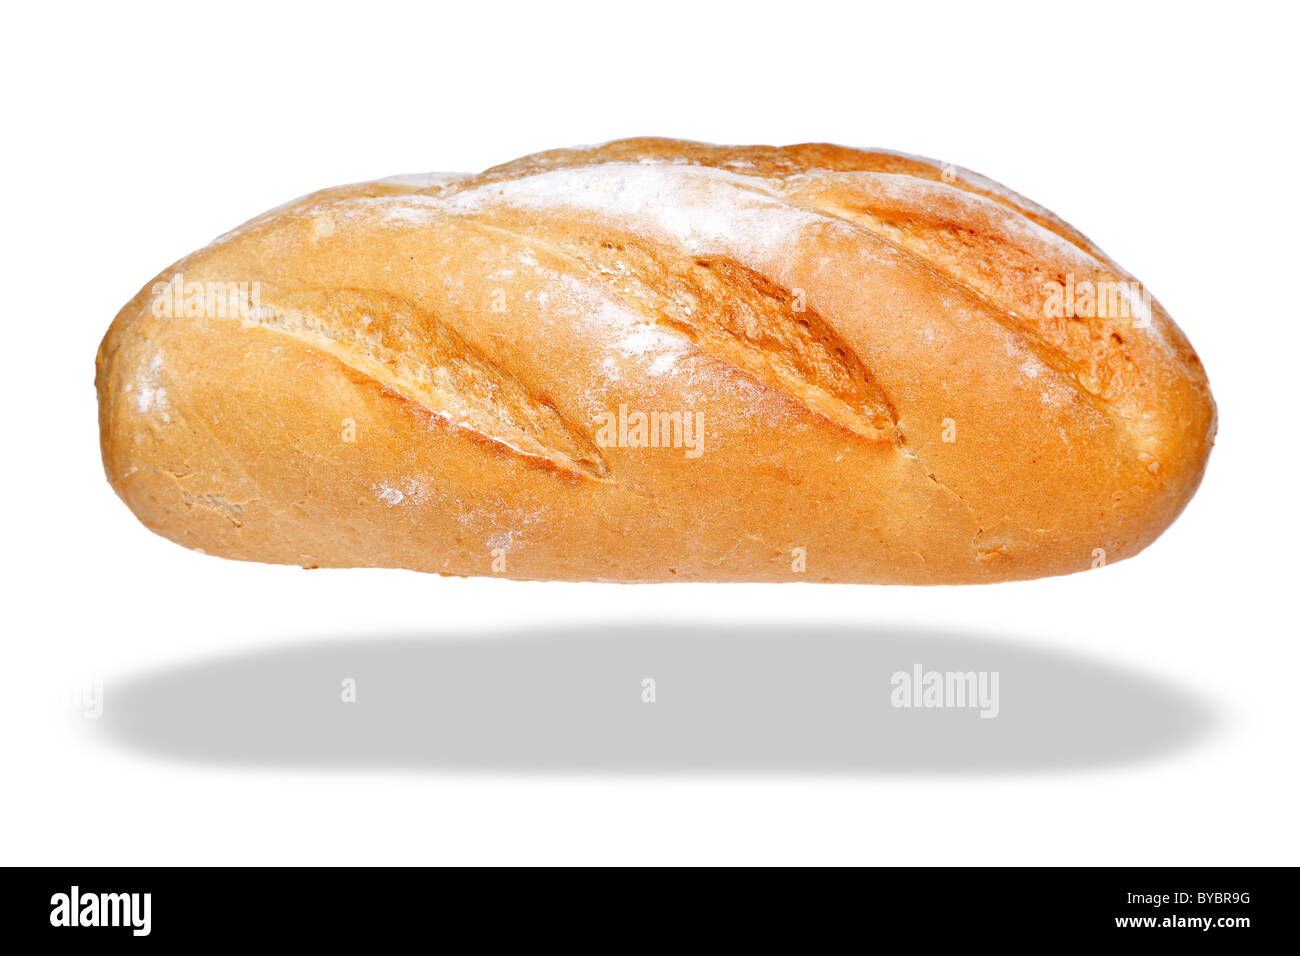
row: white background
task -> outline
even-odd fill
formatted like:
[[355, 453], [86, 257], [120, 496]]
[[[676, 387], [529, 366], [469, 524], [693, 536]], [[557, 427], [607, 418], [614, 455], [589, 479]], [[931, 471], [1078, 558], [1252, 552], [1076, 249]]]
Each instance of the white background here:
[[[387, 4], [18, 6], [6, 13], [5, 96], [5, 614], [0, 722], [0, 862], [54, 864], [509, 862], [764, 862], [1194, 864], [1297, 863], [1296, 404], [1296, 185], [1294, 11], [1237, 2], [1212, 16], [1185, 4], [706, 4]], [[203, 558], [147, 533], [109, 489], [98, 458], [93, 352], [117, 309], [162, 267], [258, 212], [318, 187], [405, 172], [480, 169], [532, 151], [633, 135], [666, 135], [729, 143], [831, 142], [905, 150], [972, 167], [1053, 208], [1140, 277], [1188, 333], [1208, 368], [1220, 411], [1220, 436], [1201, 490], [1181, 519], [1141, 556], [1072, 578], [975, 588], [563, 585], [444, 579], [404, 572], [308, 571]], [[1002, 714], [994, 720], [889, 710], [888, 671], [914, 663], [999, 670]], [[103, 716], [84, 720], [68, 693], [101, 675]], [[352, 711], [337, 701], [340, 678], [360, 682]], [[659, 680], [658, 703], [638, 702], [644, 676]]]

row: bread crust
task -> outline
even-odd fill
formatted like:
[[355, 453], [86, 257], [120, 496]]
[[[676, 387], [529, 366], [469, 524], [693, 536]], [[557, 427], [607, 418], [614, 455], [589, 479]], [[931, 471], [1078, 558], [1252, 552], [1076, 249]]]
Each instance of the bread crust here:
[[[256, 218], [159, 274], [117, 315], [96, 357], [102, 452], [109, 482], [146, 527], [186, 546], [224, 557], [314, 567], [370, 566], [531, 579], [634, 581], [796, 581], [951, 584], [1021, 579], [1083, 570], [1136, 554], [1176, 518], [1199, 485], [1215, 432], [1215, 409], [1201, 361], [1161, 306], [1091, 242], [1049, 212], [980, 176], [913, 157], [834, 146], [725, 147], [663, 139], [639, 139], [533, 155], [478, 174], [402, 177], [320, 191]], [[661, 426], [659, 447], [642, 447], [639, 415]]]

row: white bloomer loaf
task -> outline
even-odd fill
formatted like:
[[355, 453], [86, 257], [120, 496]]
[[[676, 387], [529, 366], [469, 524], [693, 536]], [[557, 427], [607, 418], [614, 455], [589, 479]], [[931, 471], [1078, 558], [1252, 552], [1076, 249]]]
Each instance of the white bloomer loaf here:
[[535, 579], [638, 581], [816, 581], [933, 584], [1001, 581], [1084, 570], [1138, 553], [1177, 517], [1199, 484], [1213, 438], [1216, 414], [1204, 371], [1189, 342], [1142, 286], [1084, 237], [1046, 210], [971, 172], [897, 154], [829, 146], [729, 147], [646, 138], [535, 155], [478, 174], [401, 177], [317, 192], [255, 219], [160, 273], [118, 315], [99, 349], [97, 372], [103, 461], [111, 484], [147, 527], [186, 546], [225, 557], [317, 567], [372, 566]]

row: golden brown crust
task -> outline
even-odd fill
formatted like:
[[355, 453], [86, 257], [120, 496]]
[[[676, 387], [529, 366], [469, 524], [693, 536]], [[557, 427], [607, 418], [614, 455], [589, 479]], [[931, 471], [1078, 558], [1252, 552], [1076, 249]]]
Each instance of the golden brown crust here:
[[[258, 218], [166, 270], [119, 313], [97, 357], [104, 462], [111, 483], [148, 527], [186, 545], [228, 557], [316, 566], [404, 567], [442, 573], [578, 580], [812, 580], [891, 583], [972, 583], [1066, 573], [1136, 554], [1174, 519], [1198, 486], [1214, 433], [1214, 407], [1200, 362], [1163, 309], [1094, 245], [1047, 211], [972, 173], [914, 158], [826, 145], [737, 148], [646, 138], [526, 157], [476, 176], [403, 177], [318, 192]], [[637, 413], [663, 425], [661, 447], [637, 447]]]

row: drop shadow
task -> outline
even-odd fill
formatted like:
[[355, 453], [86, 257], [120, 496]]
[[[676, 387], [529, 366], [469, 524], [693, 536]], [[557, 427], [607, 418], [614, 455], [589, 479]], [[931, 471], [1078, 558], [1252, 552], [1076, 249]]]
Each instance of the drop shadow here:
[[[688, 774], [993, 774], [1107, 767], [1165, 757], [1209, 738], [1220, 722], [1207, 703], [1156, 678], [1039, 645], [972, 634], [890, 627], [742, 627], [641, 621], [480, 634], [347, 637], [218, 658], [128, 679], [108, 687], [96, 732], [125, 747], [169, 760], [277, 768], [359, 768], [449, 771]], [[891, 703], [891, 677], [919, 665], [938, 671], [997, 671], [1000, 713], [988, 720], [973, 709], [898, 708]], [[342, 702], [344, 679], [355, 680], [356, 702]], [[655, 702], [642, 701], [644, 678], [655, 680]]]

